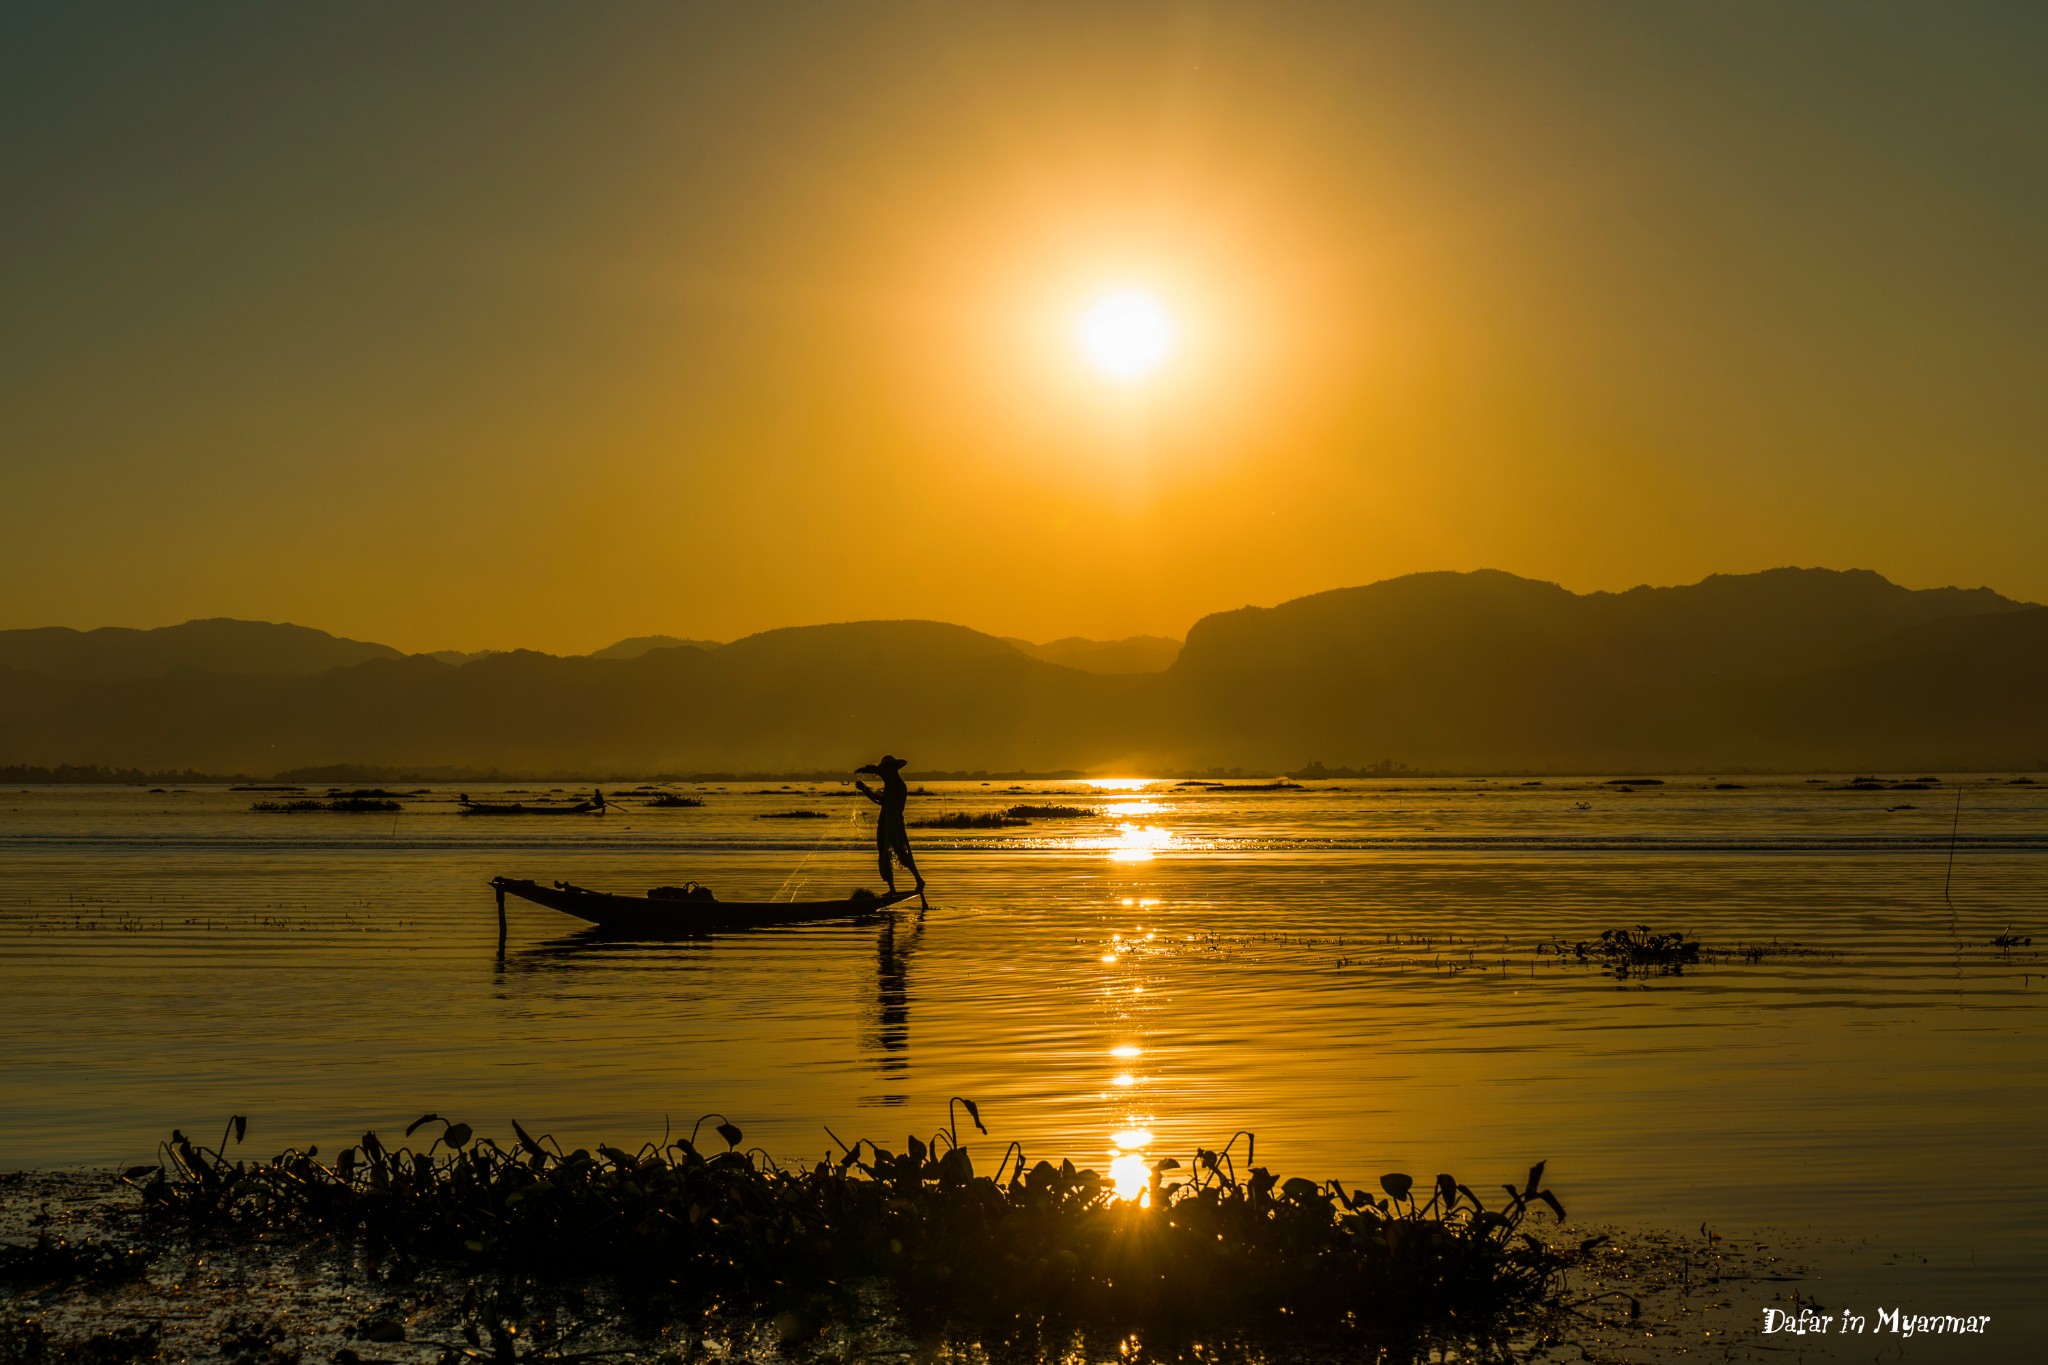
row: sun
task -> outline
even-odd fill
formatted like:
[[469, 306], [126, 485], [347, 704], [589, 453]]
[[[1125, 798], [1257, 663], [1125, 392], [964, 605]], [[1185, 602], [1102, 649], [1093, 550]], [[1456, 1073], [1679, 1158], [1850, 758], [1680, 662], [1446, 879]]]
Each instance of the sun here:
[[1178, 338], [1174, 317], [1154, 295], [1138, 289], [1123, 289], [1098, 297], [1081, 314], [1074, 333], [1084, 359], [1103, 377], [1120, 384], [1135, 383], [1157, 372], [1172, 357]]

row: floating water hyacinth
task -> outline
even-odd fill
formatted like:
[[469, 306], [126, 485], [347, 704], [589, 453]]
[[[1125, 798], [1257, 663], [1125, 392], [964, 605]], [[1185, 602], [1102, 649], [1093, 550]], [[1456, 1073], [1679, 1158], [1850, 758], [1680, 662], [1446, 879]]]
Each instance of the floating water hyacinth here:
[[[515, 1124], [509, 1148], [436, 1114], [407, 1129], [431, 1134], [425, 1148], [388, 1147], [372, 1132], [327, 1162], [314, 1148], [251, 1163], [224, 1155], [246, 1130], [239, 1116], [213, 1149], [174, 1133], [156, 1163], [127, 1170], [154, 1225], [223, 1233], [345, 1237], [372, 1254], [569, 1279], [605, 1276], [635, 1298], [693, 1311], [711, 1307], [773, 1313], [801, 1300], [809, 1313], [858, 1282], [884, 1283], [908, 1322], [1062, 1323], [1317, 1337], [1372, 1347], [1482, 1331], [1551, 1296], [1570, 1254], [1546, 1246], [1527, 1226], [1538, 1207], [1564, 1215], [1538, 1164], [1493, 1207], [1448, 1174], [1424, 1184], [1398, 1172], [1381, 1177], [1377, 1192], [1275, 1174], [1255, 1165], [1246, 1133], [1241, 1175], [1231, 1145], [1155, 1162], [1136, 1197], [1120, 1197], [1111, 1178], [1068, 1162], [1033, 1161], [1013, 1142], [983, 1174], [959, 1134], [960, 1113], [985, 1133], [973, 1102], [955, 1099], [946, 1128], [895, 1151], [861, 1139], [810, 1165], [785, 1165], [743, 1144], [743, 1130], [720, 1115], [706, 1115], [687, 1138], [630, 1151], [608, 1145], [570, 1151]], [[712, 1151], [698, 1146], [711, 1120]]]

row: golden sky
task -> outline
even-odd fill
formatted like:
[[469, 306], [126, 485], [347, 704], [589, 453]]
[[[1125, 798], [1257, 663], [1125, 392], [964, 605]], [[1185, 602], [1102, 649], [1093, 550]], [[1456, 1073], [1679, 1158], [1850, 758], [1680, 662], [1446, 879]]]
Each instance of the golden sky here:
[[[771, 626], [868, 617], [931, 617], [1027, 637], [1180, 633], [1202, 613], [1427, 569], [1496, 567], [1588, 591], [1793, 564], [1873, 568], [1911, 586], [1964, 583], [2047, 601], [2048, 259], [2048, 10], [2015, 5], [428, 4], [12, 6], [0, 41], [0, 625], [158, 625], [211, 614], [294, 621], [403, 647], [591, 649], [640, 632], [726, 638]], [[1155, 373], [1120, 383], [1089, 367], [1075, 332], [1092, 301], [1140, 290], [1172, 319], [1173, 346]]]

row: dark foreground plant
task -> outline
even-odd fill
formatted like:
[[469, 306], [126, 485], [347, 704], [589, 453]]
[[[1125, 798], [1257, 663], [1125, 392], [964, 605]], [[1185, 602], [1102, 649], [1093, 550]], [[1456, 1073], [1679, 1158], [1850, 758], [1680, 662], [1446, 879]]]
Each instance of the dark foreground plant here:
[[428, 1115], [406, 1131], [435, 1127], [424, 1150], [385, 1146], [372, 1132], [328, 1162], [313, 1148], [251, 1163], [223, 1155], [247, 1124], [236, 1117], [216, 1150], [174, 1133], [157, 1164], [127, 1171], [155, 1222], [213, 1232], [335, 1234], [389, 1260], [450, 1259], [483, 1270], [567, 1278], [608, 1277], [644, 1305], [776, 1312], [829, 1301], [858, 1280], [885, 1281], [909, 1322], [1064, 1323], [1142, 1327], [1170, 1333], [1291, 1334], [1383, 1345], [1489, 1335], [1515, 1311], [1545, 1298], [1566, 1261], [1524, 1226], [1539, 1204], [1564, 1214], [1537, 1167], [1493, 1209], [1448, 1174], [1422, 1186], [1400, 1173], [1381, 1177], [1378, 1193], [1236, 1167], [1231, 1147], [1156, 1162], [1138, 1198], [1120, 1198], [1113, 1180], [1067, 1161], [1030, 1163], [1013, 1142], [990, 1174], [979, 1174], [952, 1126], [895, 1153], [863, 1139], [810, 1166], [787, 1166], [740, 1148], [741, 1130], [713, 1114], [725, 1151], [704, 1153], [691, 1138], [630, 1151], [607, 1145], [568, 1151], [513, 1124], [514, 1146], [476, 1138], [469, 1126]]
[[33, 1243], [18, 1246], [0, 1245], [0, 1285], [30, 1288], [82, 1281], [99, 1284], [117, 1283], [139, 1277], [149, 1269], [150, 1253], [140, 1249], [97, 1242], [89, 1238], [78, 1242], [41, 1232]]

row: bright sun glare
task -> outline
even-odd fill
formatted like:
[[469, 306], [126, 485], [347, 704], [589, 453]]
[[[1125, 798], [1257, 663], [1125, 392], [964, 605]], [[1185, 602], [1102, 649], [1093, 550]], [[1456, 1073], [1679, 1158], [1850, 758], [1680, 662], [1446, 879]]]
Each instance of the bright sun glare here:
[[1084, 358], [1103, 376], [1117, 383], [1132, 383], [1153, 374], [1171, 357], [1177, 338], [1174, 319], [1157, 298], [1141, 290], [1125, 289], [1100, 297], [1081, 314], [1075, 333]]

